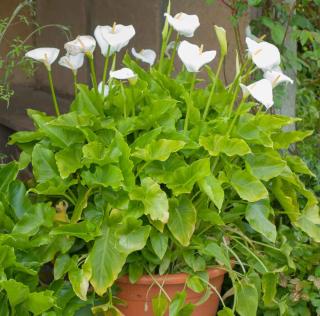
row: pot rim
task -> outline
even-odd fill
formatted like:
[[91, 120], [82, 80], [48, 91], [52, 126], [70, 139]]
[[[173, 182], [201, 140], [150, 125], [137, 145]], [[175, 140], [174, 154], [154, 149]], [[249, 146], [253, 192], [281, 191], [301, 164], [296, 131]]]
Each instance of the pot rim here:
[[[129, 284], [127, 283], [134, 285], [150, 285], [154, 283], [154, 279], [161, 284], [161, 283], [165, 283], [166, 285], [173, 284], [184, 284], [189, 274], [185, 273], [176, 273], [176, 274], [154, 275], [152, 277], [148, 275], [143, 275], [136, 283], [132, 284], [129, 280], [128, 274], [118, 278], [116, 282], [119, 284]], [[209, 268], [208, 267], [207, 271], [209, 275], [209, 279], [211, 279], [219, 277], [225, 274], [227, 271], [226, 269], [220, 266], [219, 267]]]

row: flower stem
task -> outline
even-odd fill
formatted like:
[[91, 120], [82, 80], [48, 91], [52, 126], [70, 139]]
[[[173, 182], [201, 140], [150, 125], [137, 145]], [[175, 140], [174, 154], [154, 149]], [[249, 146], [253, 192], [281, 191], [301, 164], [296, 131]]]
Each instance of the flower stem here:
[[212, 99], [216, 86], [217, 82], [219, 79], [219, 77], [223, 63], [224, 59], [224, 55], [223, 54], [220, 58], [217, 70], [215, 79], [213, 83], [205, 109], [203, 116], [203, 120], [205, 120], [209, 111], [209, 109]]
[[110, 46], [109, 44], [107, 54], [105, 58], [104, 68], [103, 72], [102, 83], [102, 93], [104, 93], [105, 86], [106, 82], [107, 73], [109, 62]]
[[76, 98], [77, 95], [77, 72], [75, 71], [73, 72], [74, 84], [74, 94]]
[[193, 73], [193, 75], [191, 83], [189, 98], [189, 101], [187, 103], [187, 110], [184, 125], [184, 130], [185, 132], [188, 128], [190, 112], [190, 105], [192, 96], [192, 92], [193, 92], [196, 79], [196, 73]]
[[230, 125], [228, 130], [227, 131], [227, 135], [229, 135], [232, 130], [234, 126], [236, 121], [238, 118], [240, 114], [241, 108], [244, 101], [244, 98], [243, 98], [237, 108], [237, 110], [233, 119]]
[[123, 84], [124, 83], [120, 82], [121, 93], [123, 98], [123, 110], [124, 118], [127, 118], [126, 100], [126, 97]]
[[56, 114], [58, 117], [60, 114], [60, 112], [56, 97], [56, 95], [53, 83], [52, 75], [51, 70], [48, 70], [48, 77], [51, 91], [52, 97], [53, 102]]
[[162, 72], [163, 62], [164, 57], [168, 43], [169, 38], [170, 39], [172, 32], [172, 27], [169, 27], [169, 30], [167, 35], [166, 38], [163, 38], [162, 43], [160, 55], [159, 64], [159, 68], [158, 68], [160, 72]]
[[94, 89], [97, 94], [98, 94], [98, 88], [97, 84], [96, 75], [94, 64], [94, 59], [92, 53], [91, 55], [87, 55], [87, 56], [89, 60], [90, 70], [91, 74], [91, 78]]
[[179, 34], [178, 32], [175, 40], [175, 42], [172, 53], [169, 66], [168, 71], [168, 76], [170, 76], [172, 71], [174, 62], [177, 49], [177, 48], [179, 41]]

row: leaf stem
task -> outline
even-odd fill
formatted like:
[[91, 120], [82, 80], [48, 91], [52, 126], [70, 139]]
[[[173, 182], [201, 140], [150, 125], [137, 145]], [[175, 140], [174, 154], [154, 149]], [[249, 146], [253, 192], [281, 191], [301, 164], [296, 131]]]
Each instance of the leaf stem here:
[[50, 69], [48, 69], [48, 76], [50, 88], [52, 96], [52, 99], [55, 110], [57, 116], [61, 115], [60, 114], [59, 106], [58, 105], [55, 91], [53, 83], [52, 74]]
[[105, 58], [104, 68], [103, 72], [102, 83], [102, 94], [104, 95], [105, 86], [106, 82], [107, 73], [109, 62], [110, 49], [110, 45], [109, 44], [107, 54]]
[[74, 94], [76, 98], [77, 95], [77, 72], [75, 71], [73, 71], [74, 86]]
[[187, 110], [184, 125], [184, 130], [185, 132], [188, 128], [190, 112], [190, 104], [192, 99], [192, 93], [194, 89], [196, 78], [196, 73], [193, 73], [193, 75], [190, 88], [189, 101], [186, 105], [187, 105]]
[[120, 84], [121, 94], [123, 98], [123, 110], [124, 118], [127, 118], [127, 114], [126, 101], [126, 97], [123, 84], [120, 80]]
[[219, 77], [223, 63], [224, 59], [225, 56], [223, 54], [220, 58], [217, 70], [215, 79], [210, 92], [209, 98], [208, 98], [204, 113], [203, 114], [203, 120], [205, 120], [207, 116], [212, 99], [216, 86], [217, 82], [219, 79]]

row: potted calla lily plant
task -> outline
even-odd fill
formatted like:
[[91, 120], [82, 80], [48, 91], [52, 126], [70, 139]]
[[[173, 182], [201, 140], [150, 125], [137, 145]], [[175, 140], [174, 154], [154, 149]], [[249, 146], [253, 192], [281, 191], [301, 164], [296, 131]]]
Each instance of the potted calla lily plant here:
[[[58, 63], [71, 70], [75, 84], [75, 97], [67, 113], [61, 114], [55, 93], [51, 70], [52, 63], [57, 59], [59, 51], [54, 48], [39, 48], [29, 52], [26, 56], [44, 63], [48, 71], [55, 112], [55, 117], [31, 109], [27, 111], [35, 126], [35, 130], [14, 133], [9, 143], [18, 145], [23, 150], [12, 174], [13, 184], [5, 187], [9, 197], [20, 196], [9, 205], [18, 210], [8, 237], [0, 239], [2, 244], [16, 242], [13, 247], [22, 274], [32, 267], [47, 271], [52, 277], [41, 283], [41, 306], [31, 305], [29, 296], [18, 303], [9, 298], [7, 305], [22, 311], [40, 311], [46, 315], [74, 315], [81, 309], [88, 315], [192, 315], [247, 316], [256, 315], [258, 308], [277, 310], [282, 307], [276, 296], [279, 273], [292, 267], [290, 253], [280, 232], [283, 223], [303, 231], [316, 241], [320, 241], [318, 205], [316, 197], [300, 180], [299, 174], [313, 175], [301, 159], [288, 153], [289, 145], [310, 135], [310, 131], [283, 131], [281, 127], [295, 123], [298, 119], [270, 113], [268, 109], [274, 105], [273, 90], [278, 84], [293, 83], [282, 71], [279, 50], [272, 44], [247, 38], [247, 55], [243, 65], [238, 62], [234, 81], [225, 86], [219, 77], [228, 48], [225, 30], [218, 26], [213, 27], [221, 51], [207, 50], [190, 42], [200, 24], [197, 16], [180, 13], [172, 17], [168, 8], [162, 35], [163, 39], [159, 59], [152, 49], [133, 50], [123, 58], [123, 68], [116, 69], [116, 54], [126, 47], [135, 34], [134, 26], [117, 24], [95, 27], [94, 36], [82, 35], [65, 44], [66, 54]], [[76, 73], [86, 58], [90, 64], [92, 87], [78, 82]], [[25, 168], [31, 163], [34, 179], [26, 186], [14, 179], [17, 171]], [[93, 59], [97, 43], [105, 60], [100, 83]], [[224, 295], [220, 292], [226, 272], [229, 276]], [[204, 84], [198, 76], [199, 71], [207, 71], [208, 77]], [[262, 79], [251, 83], [252, 72], [261, 73]], [[219, 58], [217, 71], [211, 66], [217, 54]], [[174, 69], [176, 57], [182, 61], [182, 68]], [[0, 286], [11, 298], [7, 282]], [[14, 283], [16, 287], [24, 280], [20, 277]]]

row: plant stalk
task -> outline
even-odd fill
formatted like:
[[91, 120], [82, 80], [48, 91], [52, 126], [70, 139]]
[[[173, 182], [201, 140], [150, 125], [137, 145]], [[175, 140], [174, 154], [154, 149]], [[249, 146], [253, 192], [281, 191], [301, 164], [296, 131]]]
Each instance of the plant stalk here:
[[52, 75], [51, 70], [48, 69], [48, 76], [50, 88], [52, 96], [52, 99], [55, 110], [57, 116], [61, 115], [60, 114], [59, 106], [58, 105], [55, 91], [53, 83]]
[[188, 103], [187, 101], [187, 109], [184, 125], [184, 131], [187, 131], [189, 122], [190, 110], [190, 102], [193, 102], [191, 101], [192, 95], [192, 93], [194, 89], [196, 78], [196, 73], [194, 73], [192, 78], [190, 90], [190, 96], [189, 94], [190, 99]]
[[98, 88], [97, 84], [95, 68], [94, 63], [94, 59], [92, 54], [87, 54], [87, 56], [89, 60], [90, 70], [91, 74], [91, 78], [93, 86], [94, 89], [97, 94], [98, 94]]
[[179, 34], [178, 32], [176, 37], [174, 46], [171, 57], [168, 71], [168, 76], [170, 76], [173, 68], [175, 57], [177, 49], [177, 48], [179, 41]]
[[102, 94], [104, 94], [104, 92], [106, 81], [108, 66], [109, 64], [110, 46], [109, 44], [107, 54], [105, 58], [104, 68], [103, 72], [102, 83]]
[[75, 71], [73, 71], [74, 86], [74, 94], [76, 98], [77, 94], [77, 82], [78, 84], [77, 76], [77, 72]]

